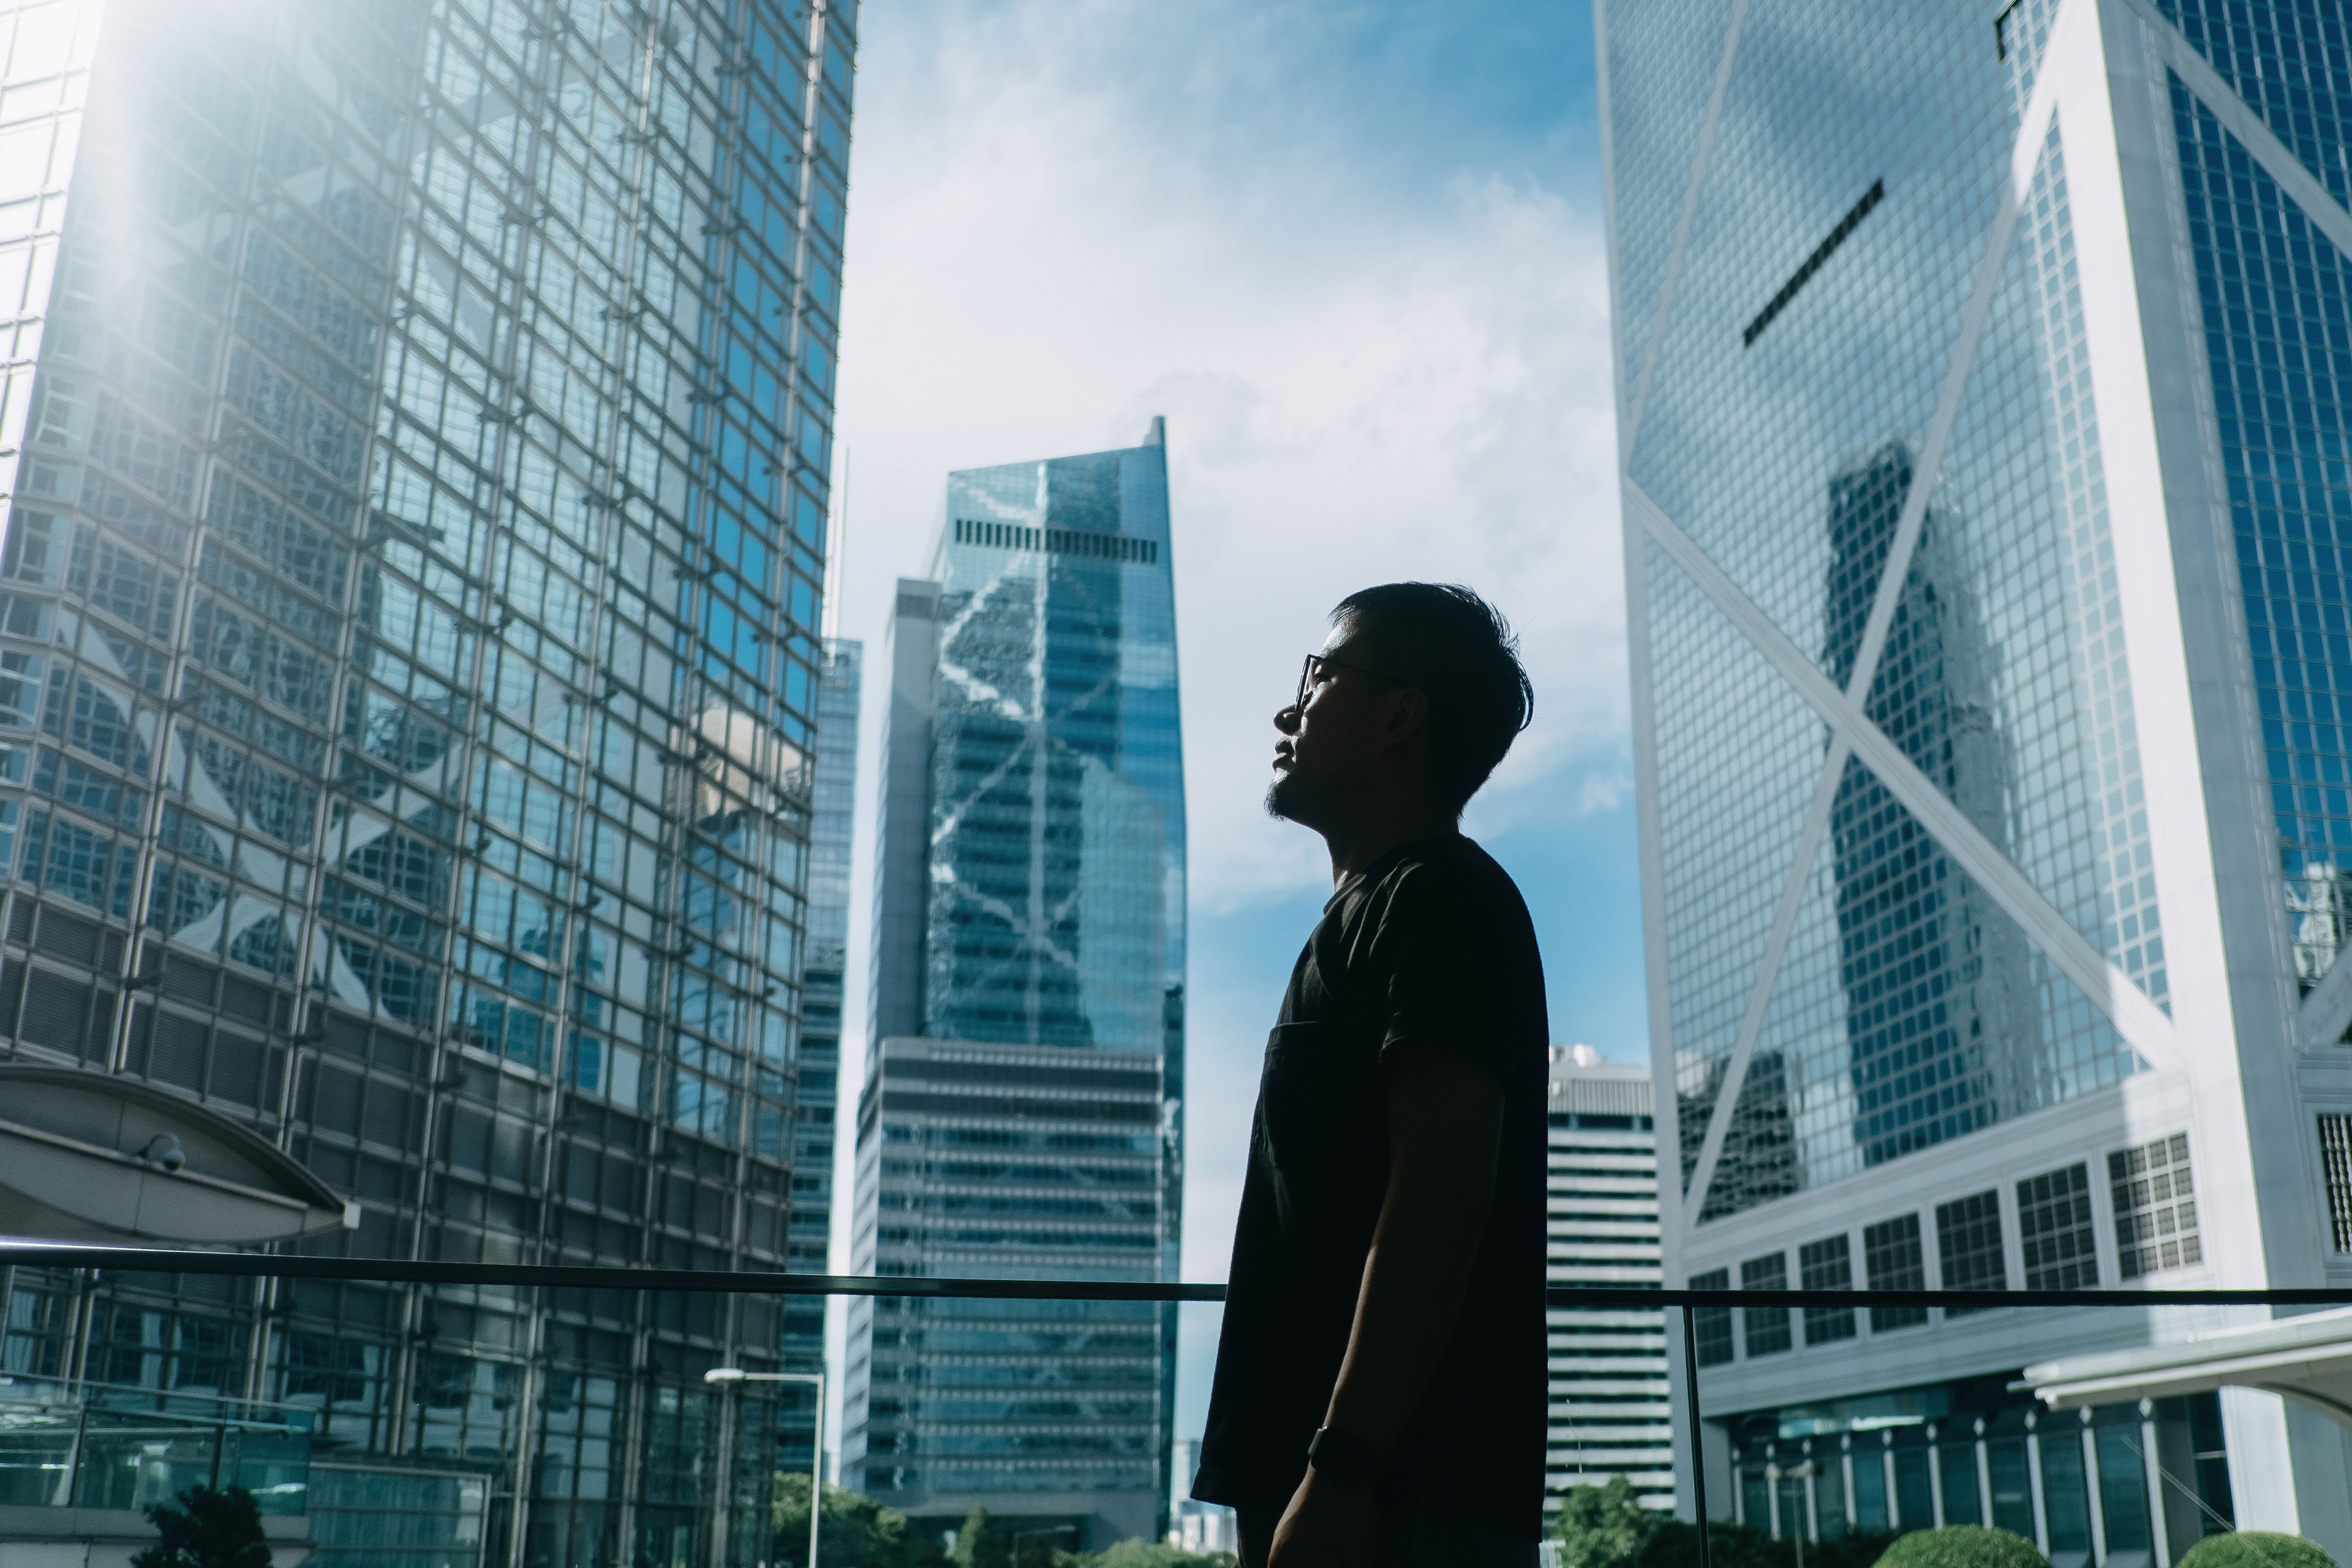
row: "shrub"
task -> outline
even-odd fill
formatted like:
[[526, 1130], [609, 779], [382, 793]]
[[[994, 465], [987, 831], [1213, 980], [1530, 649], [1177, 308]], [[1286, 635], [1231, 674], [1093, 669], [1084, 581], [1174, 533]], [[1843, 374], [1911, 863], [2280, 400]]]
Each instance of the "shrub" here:
[[1561, 1545], [1560, 1560], [1566, 1568], [1630, 1568], [1666, 1518], [1642, 1507], [1629, 1478], [1620, 1473], [1601, 1486], [1580, 1485], [1567, 1489], [1560, 1496], [1560, 1508], [1552, 1524], [1552, 1535]]
[[2316, 1544], [2302, 1537], [2277, 1532], [2248, 1531], [2212, 1535], [2200, 1542], [2179, 1561], [2177, 1568], [2337, 1568], [2332, 1557]]
[[1883, 1560], [1893, 1543], [1901, 1538], [1901, 1532], [1878, 1532], [1853, 1531], [1836, 1540], [1807, 1544], [1804, 1554], [1804, 1568], [1871, 1568]]
[[131, 1568], [270, 1568], [272, 1558], [256, 1498], [245, 1488], [235, 1485], [221, 1489], [200, 1485], [182, 1490], [176, 1503], [150, 1504], [143, 1511], [159, 1531], [160, 1541], [141, 1550], [131, 1557]]
[[[1797, 1568], [1796, 1544], [1791, 1538], [1773, 1539], [1762, 1529], [1718, 1521], [1708, 1528], [1707, 1537], [1713, 1568]], [[1895, 1535], [1857, 1531], [1829, 1541], [1804, 1543], [1803, 1568], [1870, 1568], [1884, 1556]], [[1696, 1527], [1676, 1520], [1661, 1522], [1634, 1563], [1633, 1568], [1698, 1568]]]
[[2008, 1531], [1979, 1526], [1949, 1526], [1916, 1531], [1900, 1536], [1878, 1560], [1879, 1568], [2051, 1568], [2048, 1561], [2032, 1542]]

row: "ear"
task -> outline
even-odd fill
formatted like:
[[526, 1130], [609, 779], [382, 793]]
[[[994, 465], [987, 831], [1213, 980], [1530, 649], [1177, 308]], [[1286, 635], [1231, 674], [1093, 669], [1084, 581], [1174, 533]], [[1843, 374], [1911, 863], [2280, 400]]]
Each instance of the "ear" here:
[[1418, 688], [1393, 688], [1383, 696], [1380, 718], [1381, 739], [1386, 745], [1396, 747], [1409, 745], [1426, 733], [1429, 708], [1427, 694]]

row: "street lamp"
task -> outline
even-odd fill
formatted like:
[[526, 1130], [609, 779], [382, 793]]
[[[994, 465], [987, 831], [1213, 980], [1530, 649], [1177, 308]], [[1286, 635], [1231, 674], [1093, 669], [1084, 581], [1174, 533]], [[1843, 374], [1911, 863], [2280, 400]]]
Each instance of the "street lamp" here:
[[812, 1455], [812, 1488], [809, 1551], [805, 1568], [817, 1568], [822, 1495], [822, 1433], [825, 1394], [825, 1381], [823, 1373], [757, 1373], [731, 1366], [708, 1370], [704, 1375], [706, 1384], [733, 1384], [746, 1382], [803, 1383], [814, 1385], [815, 1407]]
[[1010, 1555], [1012, 1568], [1022, 1568], [1021, 1543], [1027, 1539], [1042, 1539], [1061, 1535], [1076, 1535], [1078, 1528], [1071, 1523], [1044, 1529], [1014, 1532], [1012, 1538], [1012, 1549]]

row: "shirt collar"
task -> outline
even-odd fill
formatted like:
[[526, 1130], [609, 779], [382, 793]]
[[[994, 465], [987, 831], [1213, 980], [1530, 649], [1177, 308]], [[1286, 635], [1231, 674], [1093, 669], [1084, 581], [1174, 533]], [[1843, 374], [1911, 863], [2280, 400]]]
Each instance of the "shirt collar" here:
[[1394, 847], [1360, 871], [1341, 878], [1323, 908], [1327, 915], [1345, 898], [1357, 889], [1377, 884], [1403, 859], [1439, 844], [1465, 837], [1456, 830]]

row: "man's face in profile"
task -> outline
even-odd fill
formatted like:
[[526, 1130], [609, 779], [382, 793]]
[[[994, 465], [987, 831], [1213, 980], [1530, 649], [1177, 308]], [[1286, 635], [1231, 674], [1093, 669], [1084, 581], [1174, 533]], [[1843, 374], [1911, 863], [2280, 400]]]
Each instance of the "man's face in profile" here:
[[1399, 684], [1381, 673], [1380, 648], [1351, 618], [1332, 630], [1319, 651], [1307, 659], [1297, 694], [1274, 718], [1279, 735], [1272, 764], [1274, 776], [1265, 800], [1269, 815], [1315, 828], [1328, 821], [1333, 808], [1363, 784], [1380, 761], [1381, 700]]

